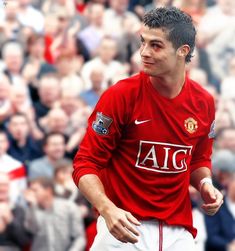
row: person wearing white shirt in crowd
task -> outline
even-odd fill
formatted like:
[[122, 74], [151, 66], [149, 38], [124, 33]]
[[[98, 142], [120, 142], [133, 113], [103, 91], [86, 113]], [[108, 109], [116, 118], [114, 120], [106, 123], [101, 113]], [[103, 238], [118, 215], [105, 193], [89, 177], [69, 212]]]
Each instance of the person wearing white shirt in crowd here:
[[91, 75], [92, 70], [100, 66], [104, 66], [105, 72], [104, 81], [102, 85], [103, 88], [107, 88], [109, 85], [110, 80], [111, 80], [116, 76], [118, 71], [123, 68], [123, 67], [120, 62], [119, 62], [113, 59], [115, 58], [117, 51], [117, 44], [116, 40], [110, 37], [104, 37], [101, 42], [99, 49], [98, 56], [84, 64], [84, 65], [81, 70], [81, 75], [84, 81], [85, 87], [86, 90], [90, 89], [92, 85], [90, 78], [90, 73]]
[[94, 3], [94, 4], [89, 5], [87, 9], [87, 13], [90, 24], [77, 35], [84, 44], [88, 50], [91, 55], [94, 56], [101, 41], [101, 40], [105, 33], [104, 34], [103, 21], [104, 11], [104, 7], [102, 4], [98, 4]]
[[9, 144], [6, 133], [4, 131], [0, 131], [0, 172], [8, 174], [8, 175], [10, 179], [10, 201], [13, 205], [20, 202], [22, 192], [26, 189], [27, 185], [26, 172], [25, 168], [21, 162], [15, 159], [9, 155], [8, 156], [7, 151]]
[[35, 32], [40, 33], [42, 33], [44, 28], [44, 17], [40, 11], [34, 8], [31, 4], [31, 1], [33, 0], [19, 0], [20, 7], [20, 11], [18, 15], [18, 18], [20, 22], [23, 26], [27, 26], [33, 28]]

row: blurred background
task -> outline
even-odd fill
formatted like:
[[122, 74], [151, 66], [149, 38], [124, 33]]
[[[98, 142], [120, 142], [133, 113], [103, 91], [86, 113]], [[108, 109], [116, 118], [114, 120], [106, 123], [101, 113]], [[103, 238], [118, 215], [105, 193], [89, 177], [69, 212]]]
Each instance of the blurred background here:
[[83, 0], [0, 0], [0, 251], [88, 251], [96, 232], [96, 212], [83, 197], [73, 183], [71, 176], [72, 170], [72, 160], [78, 148], [85, 131], [87, 119], [101, 94], [120, 79], [127, 77], [141, 70], [139, 51], [140, 42], [138, 34], [142, 18], [145, 12], [160, 6], [176, 6], [191, 15], [197, 29], [196, 49], [191, 63], [187, 65], [187, 74], [194, 80], [198, 82], [214, 96], [216, 108], [216, 135], [212, 159], [214, 183], [225, 194], [225, 201], [219, 213], [212, 217], [205, 216], [200, 209], [202, 203], [199, 195], [194, 189], [190, 188], [193, 209], [194, 225], [198, 228], [197, 251], [235, 251], [235, 0], [229, 0]]

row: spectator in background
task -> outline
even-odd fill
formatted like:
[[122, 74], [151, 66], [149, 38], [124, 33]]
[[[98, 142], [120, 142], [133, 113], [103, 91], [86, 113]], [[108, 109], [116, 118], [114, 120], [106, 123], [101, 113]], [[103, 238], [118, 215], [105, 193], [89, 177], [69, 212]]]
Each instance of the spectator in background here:
[[110, 36], [119, 40], [121, 40], [124, 32], [123, 29], [123, 20], [127, 18], [133, 23], [140, 23], [140, 22], [136, 15], [128, 10], [129, 0], [110, 0], [109, 3], [110, 7], [109, 8], [105, 10], [104, 17], [104, 30], [105, 34]]
[[35, 160], [30, 163], [29, 167], [29, 171], [28, 175], [29, 179], [33, 179], [39, 177], [46, 177], [53, 178], [54, 176], [54, 170], [55, 172], [54, 164], [65, 156], [65, 144], [66, 144], [64, 135], [60, 133], [57, 133], [53, 132], [55, 133], [50, 133], [45, 136], [43, 143], [43, 148], [45, 155], [42, 157]]
[[207, 244], [207, 251], [235, 251], [235, 172], [232, 173], [230, 173], [230, 177], [228, 179], [227, 187], [223, 205], [222, 204], [221, 208], [218, 213], [210, 217], [206, 216], [206, 226], [208, 235]]
[[84, 105], [80, 98], [79, 97], [76, 92], [71, 89], [67, 88], [69, 89], [63, 89], [61, 95], [60, 102], [59, 100], [59, 105], [65, 112], [67, 116], [68, 116], [70, 120], [71, 118], [76, 111], [80, 109]]
[[52, 250], [61, 251], [83, 251], [85, 246], [85, 239], [83, 221], [79, 209], [74, 202], [62, 199], [56, 198], [54, 194], [54, 185], [53, 180], [46, 178], [37, 178], [30, 182], [29, 190], [26, 190], [25, 197], [29, 204], [27, 215], [26, 226], [34, 235], [31, 251], [48, 251]]
[[77, 60], [76, 56], [75, 56], [70, 53], [61, 53], [57, 58], [55, 62], [55, 66], [57, 71], [57, 74], [61, 84], [61, 91], [67, 90], [71, 90], [75, 95], [79, 95], [83, 90], [84, 89], [84, 85], [82, 80], [79, 76], [77, 70], [79, 62], [80, 62], [82, 66], [83, 61]]
[[74, 201], [76, 198], [78, 194], [78, 191], [73, 183], [72, 176], [72, 169], [73, 171], [72, 165], [72, 161], [64, 158], [57, 161], [54, 166], [55, 170], [54, 178], [55, 182], [55, 192], [56, 196]]
[[75, 15], [76, 11], [75, 7], [74, 0], [45, 0], [42, 6], [42, 10], [45, 15], [49, 14], [49, 15], [54, 13], [54, 14], [58, 13], [61, 9], [64, 9], [67, 14], [68, 12], [68, 16], [71, 18]]
[[37, 33], [42, 33], [44, 28], [44, 17], [40, 11], [35, 8], [31, 5], [32, 0], [18, 0], [19, 2], [20, 8], [18, 14], [18, 18], [21, 24], [24, 26], [33, 28], [33, 30]]
[[173, 1], [171, 0], [151, 0], [153, 1], [149, 1], [149, 3], [147, 3], [142, 6], [138, 5], [137, 7], [136, 5], [135, 12], [136, 12], [138, 16], [142, 18], [144, 15], [144, 13], [149, 11], [155, 8], [162, 7], [164, 7], [171, 6]]
[[198, 28], [198, 42], [199, 46], [205, 48], [209, 56], [211, 67], [213, 70], [213, 74], [220, 80], [226, 76], [227, 72], [227, 65], [232, 53], [234, 53], [235, 49], [233, 41], [235, 37], [235, 30], [234, 26], [235, 20], [235, 2], [232, 0], [216, 0], [216, 5], [208, 8], [206, 13], [202, 18]]
[[174, 7], [175, 6], [179, 8], [187, 13], [191, 16], [193, 20], [195, 25], [197, 25], [198, 24], [205, 13], [206, 11], [206, 1], [204, 0], [173, 0]]
[[71, 154], [71, 158], [73, 158], [75, 153], [81, 142], [85, 133], [87, 126], [87, 120], [91, 114], [92, 110], [92, 108], [88, 106], [81, 100], [80, 105], [80, 106], [78, 110], [72, 114], [70, 121], [71, 121], [71, 126], [74, 132], [67, 143], [66, 148], [67, 152]]
[[31, 126], [25, 114], [21, 113], [17, 113], [12, 115], [9, 119], [8, 125], [7, 126], [10, 144], [8, 151], [9, 154], [26, 165], [27, 167], [29, 162], [30, 161], [31, 161], [42, 156], [42, 152], [41, 147], [40, 140], [35, 140], [32, 135], [31, 132]]
[[40, 126], [46, 134], [47, 133], [59, 133], [64, 134], [68, 136], [69, 135], [68, 128], [69, 119], [64, 110], [60, 108], [52, 108], [45, 117], [40, 120]]
[[235, 154], [229, 150], [225, 149], [222, 149], [215, 152], [212, 159], [213, 171], [213, 178], [220, 190], [226, 190], [228, 186], [229, 180], [230, 179], [232, 174], [235, 173]]
[[124, 17], [122, 21], [123, 30], [123, 34], [122, 38], [117, 40], [118, 47], [118, 51], [116, 59], [120, 61], [125, 64], [130, 61], [130, 58], [133, 53], [139, 49], [140, 45], [139, 35], [140, 27], [140, 23], [134, 19], [131, 19], [127, 17]]
[[45, 43], [43, 35], [37, 34], [33, 34], [27, 39], [26, 44], [26, 51], [27, 57], [25, 61], [25, 64], [22, 71], [22, 74], [30, 89], [31, 97], [33, 98], [34, 102], [39, 100], [39, 98], [37, 92], [38, 83], [38, 79], [44, 74], [55, 72], [55, 67], [49, 64], [45, 61], [44, 52], [45, 54]]
[[117, 72], [121, 70], [123, 67], [120, 62], [119, 62], [115, 60], [114, 59], [117, 53], [117, 44], [116, 40], [110, 37], [104, 37], [101, 42], [101, 43], [99, 47], [98, 56], [84, 64], [83, 68], [81, 70], [81, 75], [83, 79], [85, 85], [85, 89], [88, 90], [91, 88], [92, 84], [90, 78], [90, 77], [92, 70], [98, 67], [103, 66], [105, 74], [104, 78], [104, 82], [102, 84], [102, 88], [108, 88], [112, 79], [116, 76]]
[[[128, 11], [129, 0], [110, 0], [110, 8], [106, 9], [104, 15], [104, 30], [106, 35], [115, 38], [117, 42], [117, 55], [118, 59], [124, 63], [128, 60], [131, 54], [139, 48], [140, 44], [138, 32], [140, 28], [140, 21], [134, 13]], [[112, 20], [112, 22], [109, 21]]]
[[22, 26], [19, 21], [17, 17], [17, 13], [19, 10], [19, 2], [17, 1], [9, 1], [8, 4], [7, 8], [5, 8], [3, 14], [1, 9], [0, 11], [0, 28], [1, 32], [0, 37], [0, 44], [2, 44], [6, 41], [8, 40], [21, 39], [21, 32]]
[[55, 192], [56, 196], [63, 198], [66, 198], [75, 202], [78, 206], [80, 211], [83, 218], [88, 217], [89, 217], [90, 213], [89, 211], [90, 209], [89, 203], [79, 191], [74, 184], [73, 180], [72, 179], [72, 172], [73, 170], [72, 165], [72, 161], [69, 159], [61, 159], [56, 162], [54, 166], [55, 168], [55, 173], [54, 177], [55, 183]]
[[58, 100], [60, 96], [60, 84], [59, 80], [56, 75], [52, 74], [48, 74], [42, 76], [39, 82], [38, 89], [39, 101], [35, 103], [34, 102], [34, 107], [36, 115], [36, 118], [39, 119], [45, 116], [46, 116], [50, 109], [54, 107], [55, 104]]
[[3, 124], [9, 117], [11, 113], [11, 105], [10, 98], [11, 86], [9, 80], [4, 74], [0, 73], [0, 123]]
[[18, 205], [13, 205], [9, 199], [10, 182], [8, 175], [5, 173], [0, 172], [0, 251], [21, 251], [25, 247], [31, 242], [31, 235], [24, 226], [25, 220], [25, 213], [23, 209]]
[[52, 15], [46, 15], [45, 18], [44, 38], [45, 40], [45, 57], [46, 61], [50, 64], [52, 64], [54, 63], [54, 59], [53, 55], [51, 51], [51, 47], [54, 39], [57, 35], [58, 33], [59, 21], [56, 15], [54, 14], [50, 14]]
[[69, 137], [66, 145], [66, 149], [67, 155], [73, 158], [74, 155], [76, 150], [80, 143], [85, 131], [87, 125], [86, 120], [89, 116], [91, 114], [92, 108], [86, 104], [80, 96], [79, 97], [71, 90], [64, 90], [62, 93], [60, 102], [60, 106], [66, 114], [69, 121], [68, 122], [67, 126], [66, 131]]
[[[235, 106], [235, 87], [234, 89], [235, 81], [235, 52], [229, 61], [228, 74], [222, 81], [221, 86], [221, 97], [224, 99], [228, 99], [233, 101], [233, 102]], [[233, 110], [235, 113], [234, 109]]]
[[24, 114], [27, 119], [30, 129], [30, 134], [34, 140], [40, 140], [44, 137], [42, 132], [37, 125], [36, 121], [35, 120], [35, 112], [31, 103], [29, 100], [29, 95], [27, 87], [24, 85], [18, 85], [16, 86], [12, 86], [11, 91], [11, 100], [10, 98], [11, 104], [11, 114]]
[[50, 40], [49, 47], [47, 47], [49, 54], [50, 52], [51, 62], [54, 63], [55, 61], [61, 53], [65, 53], [72, 54], [73, 56], [77, 55], [81, 55], [84, 59], [85, 60], [89, 58], [88, 52], [80, 40], [77, 40], [76, 37], [77, 32], [80, 30], [80, 23], [74, 21], [72, 24], [68, 14], [65, 9], [62, 9], [56, 13], [55, 17], [56, 25], [54, 29], [54, 31], [50, 37], [46, 34], [46, 37], [50, 38]]
[[88, 105], [93, 108], [94, 108], [104, 90], [102, 87], [102, 83], [104, 82], [104, 78], [105, 74], [104, 67], [100, 66], [97, 66], [97, 67], [91, 70], [90, 77], [91, 85], [92, 83], [91, 89], [88, 90], [81, 93], [80, 96], [83, 101]]
[[15, 205], [20, 202], [21, 197], [22, 193], [27, 186], [27, 182], [26, 171], [24, 165], [19, 161], [7, 154], [7, 151], [9, 147], [9, 143], [6, 132], [4, 131], [0, 131], [0, 170], [1, 176], [3, 173], [7, 174], [10, 180], [9, 195], [9, 202], [13, 205]]
[[92, 57], [96, 55], [97, 53], [98, 48], [101, 42], [101, 41], [105, 34], [103, 24], [103, 20], [104, 12], [105, 10], [103, 5], [102, 4], [90, 3], [92, 4], [88, 5], [87, 10], [86, 10], [89, 22], [89, 25], [84, 29], [77, 34], [80, 39], [84, 44]]
[[18, 42], [11, 42], [12, 41], [5, 43], [5, 44], [2, 49], [2, 54], [3, 60], [5, 64], [5, 68], [4, 72], [7, 76], [8, 77], [11, 84], [15, 85], [20, 84], [22, 83], [22, 79], [21, 72], [23, 64], [23, 49], [20, 43]]
[[216, 147], [216, 149], [226, 149], [232, 151], [235, 155], [235, 127], [233, 126], [234, 127], [223, 128], [219, 131], [217, 132], [215, 145]]
[[220, 96], [218, 99], [217, 105], [216, 118], [217, 124], [218, 124], [216, 129], [219, 133], [220, 129], [231, 127], [234, 127], [235, 123], [235, 103], [233, 99], [231, 99], [224, 97]]

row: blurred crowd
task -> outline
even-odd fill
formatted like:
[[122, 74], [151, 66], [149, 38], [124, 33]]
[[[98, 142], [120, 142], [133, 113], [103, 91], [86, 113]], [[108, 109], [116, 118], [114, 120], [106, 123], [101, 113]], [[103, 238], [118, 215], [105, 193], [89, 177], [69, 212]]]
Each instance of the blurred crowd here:
[[139, 30], [144, 13], [153, 8], [164, 6], [176, 6], [191, 15], [197, 29], [196, 47], [193, 59], [187, 66], [187, 74], [194, 80], [198, 82], [214, 96], [216, 108], [216, 135], [212, 159], [214, 182], [224, 193], [225, 201], [220, 212], [213, 217], [204, 216], [200, 210], [201, 200], [197, 192], [190, 188], [193, 209], [194, 223], [198, 228], [197, 251], [235, 251], [235, 86], [235, 19], [235, 0], [55, 0], [1, 0], [0, 5], [0, 218], [0, 251], [81, 251], [88, 250], [96, 232], [95, 221], [97, 216], [95, 211], [79, 192], [72, 180], [72, 160], [86, 129], [86, 122], [101, 94], [108, 88], [119, 80], [141, 71]]

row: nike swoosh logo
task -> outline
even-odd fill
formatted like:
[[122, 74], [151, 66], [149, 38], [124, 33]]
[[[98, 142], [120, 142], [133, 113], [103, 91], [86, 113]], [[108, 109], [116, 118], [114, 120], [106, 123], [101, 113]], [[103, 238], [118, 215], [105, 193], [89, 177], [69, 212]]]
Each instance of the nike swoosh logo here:
[[137, 125], [141, 124], [151, 121], [151, 119], [147, 120], [138, 121], [136, 118], [135, 123]]

